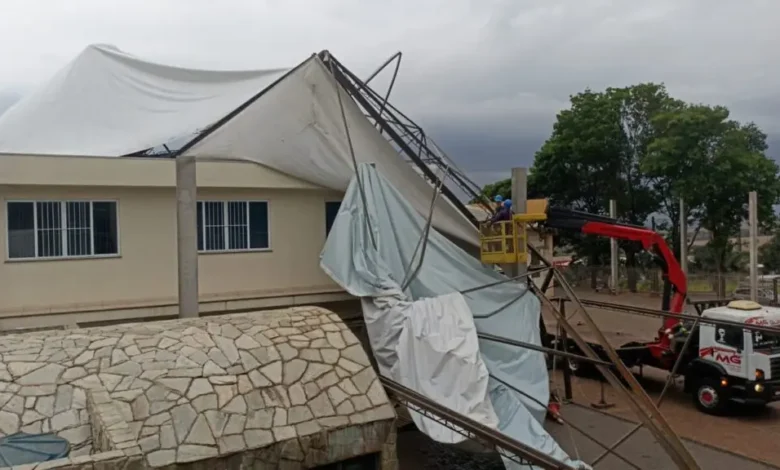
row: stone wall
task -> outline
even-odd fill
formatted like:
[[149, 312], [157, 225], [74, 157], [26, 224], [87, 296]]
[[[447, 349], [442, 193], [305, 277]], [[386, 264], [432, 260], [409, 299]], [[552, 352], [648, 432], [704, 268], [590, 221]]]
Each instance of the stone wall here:
[[0, 429], [5, 435], [27, 427], [28, 432], [52, 431], [92, 452], [73, 452], [70, 458], [29, 467], [68, 469], [216, 468], [257, 468], [304, 469], [371, 453], [382, 454], [382, 470], [396, 470], [394, 412], [358, 340], [335, 314], [320, 308], [299, 307], [286, 310], [55, 332], [0, 337], [3, 364], [0, 368], [0, 386], [7, 390], [0, 413]]

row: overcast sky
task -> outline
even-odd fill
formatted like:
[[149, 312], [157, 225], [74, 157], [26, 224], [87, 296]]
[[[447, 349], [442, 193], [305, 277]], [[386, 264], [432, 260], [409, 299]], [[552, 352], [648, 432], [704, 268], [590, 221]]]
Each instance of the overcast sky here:
[[775, 0], [507, 0], [155, 0], [2, 0], [0, 23], [0, 110], [52, 75], [91, 43], [109, 43], [140, 57], [175, 65], [222, 69], [263, 68], [295, 65], [311, 54], [327, 48], [351, 69], [365, 76], [394, 52], [404, 51], [403, 63], [392, 101], [426, 127], [445, 150], [482, 183], [508, 172], [509, 167], [530, 164], [534, 153], [549, 134], [556, 112], [567, 105], [568, 96], [587, 87], [598, 89], [647, 81], [665, 82], [674, 96], [687, 100], [729, 106], [737, 119], [757, 121], [775, 144], [770, 152], [780, 157], [780, 36], [777, 32], [780, 2]]

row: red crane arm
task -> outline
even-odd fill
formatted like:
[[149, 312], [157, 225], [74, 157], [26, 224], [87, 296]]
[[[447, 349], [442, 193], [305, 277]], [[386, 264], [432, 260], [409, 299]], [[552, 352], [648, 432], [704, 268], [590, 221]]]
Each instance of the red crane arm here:
[[[670, 313], [681, 313], [684, 306], [684, 301], [687, 294], [687, 279], [678, 261], [662, 236], [656, 232], [646, 228], [616, 224], [610, 224], [599, 221], [594, 222], [586, 222], [582, 227], [582, 233], [603, 236], [623, 240], [627, 240], [640, 242], [646, 251], [655, 251], [663, 260], [665, 275], [675, 290], [670, 303]], [[674, 318], [666, 318], [664, 322], [664, 329], [672, 328], [680, 321]]]
[[[655, 253], [659, 258], [666, 278], [675, 290], [668, 309], [673, 313], [682, 313], [687, 292], [687, 279], [678, 261], [662, 236], [651, 229], [641, 226], [622, 223], [612, 218], [590, 214], [583, 212], [551, 207], [548, 211], [546, 225], [551, 228], [580, 231], [581, 233], [608, 237], [623, 240], [639, 242], [645, 250]], [[672, 317], [664, 320], [664, 329], [672, 328], [680, 321]]]

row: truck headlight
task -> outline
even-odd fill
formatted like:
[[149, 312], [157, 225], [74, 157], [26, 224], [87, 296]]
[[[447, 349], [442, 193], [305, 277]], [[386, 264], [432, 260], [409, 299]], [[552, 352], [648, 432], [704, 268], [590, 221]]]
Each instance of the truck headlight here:
[[758, 383], [754, 385], [754, 389], [756, 393], [762, 393], [764, 390], [764, 385], [759, 383]]

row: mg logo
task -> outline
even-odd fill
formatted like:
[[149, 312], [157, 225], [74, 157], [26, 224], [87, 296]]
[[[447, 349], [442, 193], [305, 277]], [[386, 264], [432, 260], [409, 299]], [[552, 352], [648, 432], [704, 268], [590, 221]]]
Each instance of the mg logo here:
[[716, 362], [720, 362], [723, 363], [737, 366], [741, 365], [741, 356], [736, 353], [730, 353], [732, 354], [726, 353], [716, 352], [714, 356]]
[[737, 366], [741, 366], [741, 355], [736, 351], [723, 348], [713, 347], [708, 347], [700, 350], [700, 358], [712, 357], [717, 362], [724, 364]]

